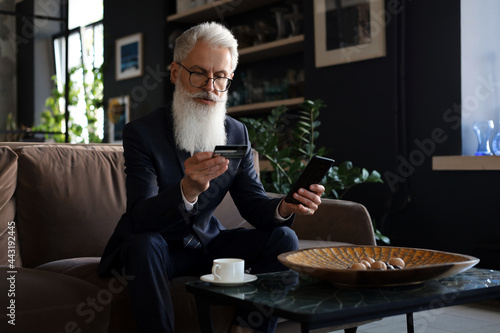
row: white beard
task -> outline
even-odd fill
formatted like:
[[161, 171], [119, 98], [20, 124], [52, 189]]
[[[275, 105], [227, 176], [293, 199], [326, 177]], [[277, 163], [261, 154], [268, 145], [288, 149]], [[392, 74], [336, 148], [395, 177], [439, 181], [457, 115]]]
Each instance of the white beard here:
[[[191, 155], [197, 152], [213, 151], [216, 145], [225, 145], [227, 141], [225, 126], [226, 105], [227, 97], [225, 93], [221, 98], [210, 92], [206, 91], [191, 94], [184, 89], [181, 83], [177, 83], [175, 88], [172, 105], [174, 128], [174, 136], [178, 148], [191, 153]], [[215, 105], [206, 105], [195, 102], [193, 98], [201, 98], [208, 98], [217, 102]]]

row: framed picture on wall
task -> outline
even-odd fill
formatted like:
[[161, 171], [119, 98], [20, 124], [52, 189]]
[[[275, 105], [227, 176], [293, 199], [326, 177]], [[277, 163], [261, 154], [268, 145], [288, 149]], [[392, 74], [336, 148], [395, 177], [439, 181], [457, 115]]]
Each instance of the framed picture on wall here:
[[384, 57], [386, 53], [385, 22], [385, 9], [384, 0], [314, 0], [314, 17], [316, 68], [348, 63], [380, 57]]
[[137, 33], [116, 40], [116, 45], [115, 49], [116, 57], [116, 80], [122, 80], [140, 76], [143, 74], [143, 64], [142, 37], [142, 33]]
[[108, 110], [107, 115], [108, 119], [108, 134], [110, 143], [118, 143], [122, 142], [122, 135], [123, 129], [125, 125], [130, 119], [130, 99], [128, 95], [118, 97], [110, 98], [108, 102]]

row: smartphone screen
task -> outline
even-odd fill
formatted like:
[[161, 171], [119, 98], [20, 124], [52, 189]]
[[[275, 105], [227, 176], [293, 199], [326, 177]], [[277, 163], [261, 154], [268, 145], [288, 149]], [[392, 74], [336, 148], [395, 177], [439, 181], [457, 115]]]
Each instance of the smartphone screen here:
[[334, 160], [327, 158], [318, 156], [314, 156], [310, 161], [302, 172], [297, 180], [290, 190], [285, 199], [287, 203], [297, 204], [301, 203], [293, 198], [293, 194], [297, 192], [301, 188], [309, 190], [310, 185], [315, 184], [319, 184], [328, 172], [333, 164]]

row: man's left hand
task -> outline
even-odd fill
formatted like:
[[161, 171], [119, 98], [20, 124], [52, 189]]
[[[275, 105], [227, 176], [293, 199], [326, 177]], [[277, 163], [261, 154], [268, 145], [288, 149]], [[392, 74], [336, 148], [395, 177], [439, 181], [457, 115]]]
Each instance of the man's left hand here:
[[317, 184], [312, 184], [308, 190], [302, 188], [297, 192], [293, 194], [295, 199], [301, 203], [299, 204], [294, 204], [288, 203], [283, 200], [282, 201], [279, 208], [279, 213], [281, 217], [286, 218], [292, 214], [313, 215], [318, 208], [321, 203], [321, 196], [325, 190], [324, 186]]

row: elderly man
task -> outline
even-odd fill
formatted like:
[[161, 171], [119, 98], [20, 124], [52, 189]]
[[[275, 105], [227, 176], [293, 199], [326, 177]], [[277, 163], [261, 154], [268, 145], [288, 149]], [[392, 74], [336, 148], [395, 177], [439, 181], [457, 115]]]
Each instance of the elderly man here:
[[[298, 242], [295, 234], [290, 228], [294, 214], [313, 214], [321, 202], [320, 197], [325, 189], [320, 185], [312, 185], [309, 191], [301, 188], [294, 196], [301, 204], [294, 205], [266, 195], [254, 169], [251, 147], [246, 129], [243, 124], [226, 115], [227, 93], [238, 61], [237, 42], [229, 30], [217, 23], [204, 23], [189, 29], [177, 39], [171, 71], [171, 82], [176, 85], [171, 109], [161, 108], [127, 124], [123, 133], [127, 191], [127, 208], [105, 250], [99, 268], [100, 274], [104, 275], [113, 268], [125, 268], [126, 274], [136, 277], [129, 283], [129, 291], [138, 327], [144, 333], [174, 332], [174, 316], [168, 281], [176, 276], [205, 274], [210, 271], [214, 259], [225, 257], [242, 258], [253, 274], [286, 269], [276, 258], [280, 253], [295, 250]], [[240, 213], [256, 229], [242, 229], [226, 230], [212, 214], [229, 190]], [[232, 331], [252, 330], [274, 332], [277, 318], [267, 318], [260, 327], [252, 327], [244, 312], [240, 311]], [[227, 159], [221, 156], [213, 156], [214, 146], [226, 144], [242, 144], [248, 146], [242, 159]]]

